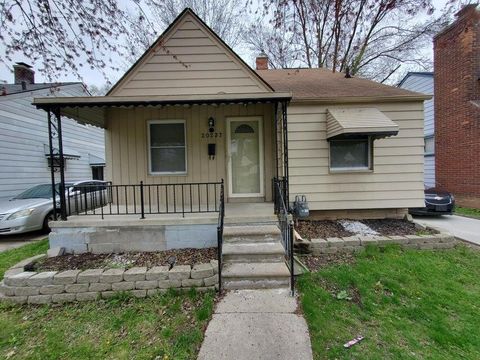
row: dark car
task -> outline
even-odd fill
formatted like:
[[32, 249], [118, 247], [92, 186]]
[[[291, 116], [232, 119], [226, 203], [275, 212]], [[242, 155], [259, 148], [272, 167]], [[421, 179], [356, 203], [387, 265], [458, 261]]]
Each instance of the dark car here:
[[454, 212], [455, 202], [454, 196], [450, 193], [445, 191], [441, 191], [434, 188], [430, 188], [425, 190], [425, 208], [410, 208], [408, 213], [415, 215], [442, 215], [446, 214], [450, 215]]

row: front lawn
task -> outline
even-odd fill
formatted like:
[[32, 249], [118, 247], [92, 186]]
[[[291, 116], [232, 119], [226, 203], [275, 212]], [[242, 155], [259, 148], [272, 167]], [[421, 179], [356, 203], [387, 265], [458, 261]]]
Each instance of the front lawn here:
[[[166, 294], [140, 299], [121, 294], [107, 301], [90, 302], [57, 306], [16, 306], [0, 302], [0, 359], [157, 359], [162, 360], [195, 359], [202, 341], [205, 328], [212, 314], [215, 292], [199, 293], [192, 290], [187, 293], [180, 294], [173, 291]], [[41, 241], [8, 251], [0, 254], [0, 277], [11, 266], [27, 257], [46, 252], [48, 245], [46, 241]]]
[[457, 215], [470, 217], [480, 219], [480, 209], [470, 208], [460, 207], [456, 206], [455, 209], [455, 214]]
[[[315, 359], [416, 359], [420, 358], [443, 359], [463, 358], [480, 359], [480, 260], [480, 253], [462, 247], [443, 251], [428, 251], [402, 250], [397, 247], [389, 247], [383, 251], [374, 247], [358, 255], [353, 263], [331, 265], [318, 271], [304, 275], [298, 281], [302, 307], [309, 326]], [[349, 349], [344, 349], [343, 344], [359, 335], [366, 337], [363, 341]]]

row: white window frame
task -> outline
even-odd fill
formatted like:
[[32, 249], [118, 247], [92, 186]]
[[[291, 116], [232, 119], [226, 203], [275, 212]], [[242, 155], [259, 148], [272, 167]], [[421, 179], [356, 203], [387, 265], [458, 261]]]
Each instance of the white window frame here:
[[332, 167], [331, 162], [331, 150], [332, 152], [331, 143], [333, 141], [353, 141], [366, 140], [364, 139], [352, 137], [353, 138], [347, 138], [333, 139], [328, 141], [329, 145], [328, 150], [329, 148], [329, 170], [331, 173], [352, 172], [373, 172], [373, 140], [372, 136], [368, 136], [367, 140], [368, 142], [368, 151], [367, 155], [368, 159], [368, 167], [346, 167], [338, 168]]
[[[174, 120], [149, 120], [147, 123], [147, 134], [148, 150], [147, 148], [148, 154], [148, 165], [149, 175], [175, 175], [173, 176], [182, 175], [187, 175], [188, 169], [187, 157], [188, 152], [187, 145], [187, 129], [186, 120], [180, 119]], [[184, 144], [185, 152], [185, 171], [161, 172], [157, 172], [153, 171], [152, 166], [151, 152], [152, 148], [151, 143], [151, 125], [158, 124], [166, 125], [169, 124], [179, 124], [179, 123], [183, 124], [184, 128], [184, 132], [185, 146]]]
[[[432, 135], [430, 135], [424, 136], [424, 156], [434, 156], [435, 154], [435, 141], [433, 133]], [[426, 148], [427, 148], [426, 144], [427, 140], [432, 140], [433, 142], [433, 151], [429, 152], [428, 152]]]

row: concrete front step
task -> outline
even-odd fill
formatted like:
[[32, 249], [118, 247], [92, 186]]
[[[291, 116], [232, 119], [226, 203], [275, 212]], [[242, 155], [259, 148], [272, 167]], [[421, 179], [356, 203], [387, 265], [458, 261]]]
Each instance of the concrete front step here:
[[223, 259], [224, 263], [235, 263], [233, 262], [243, 263], [284, 262], [285, 260], [283, 246], [278, 242], [264, 242], [260, 243], [226, 243], [223, 247]]
[[250, 226], [225, 226], [223, 234], [225, 244], [226, 243], [245, 243], [268, 242], [276, 242], [280, 241], [281, 237], [281, 233], [279, 228], [275, 225], [262, 225]]
[[222, 273], [223, 283], [225, 289], [245, 289], [268, 288], [273, 288], [288, 287], [290, 278], [289, 270], [284, 262], [274, 262], [272, 263], [228, 263], [224, 265]]

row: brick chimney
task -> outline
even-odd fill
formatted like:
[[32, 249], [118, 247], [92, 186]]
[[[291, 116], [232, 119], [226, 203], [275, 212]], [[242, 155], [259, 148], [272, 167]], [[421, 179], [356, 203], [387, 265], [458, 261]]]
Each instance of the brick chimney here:
[[35, 82], [34, 77], [34, 73], [35, 73], [31, 66], [25, 63], [21, 62], [17, 62], [16, 65], [13, 66], [14, 70], [14, 83], [17, 84], [34, 84]]
[[268, 70], [268, 57], [265, 53], [261, 52], [256, 58], [256, 69], [259, 70]]

